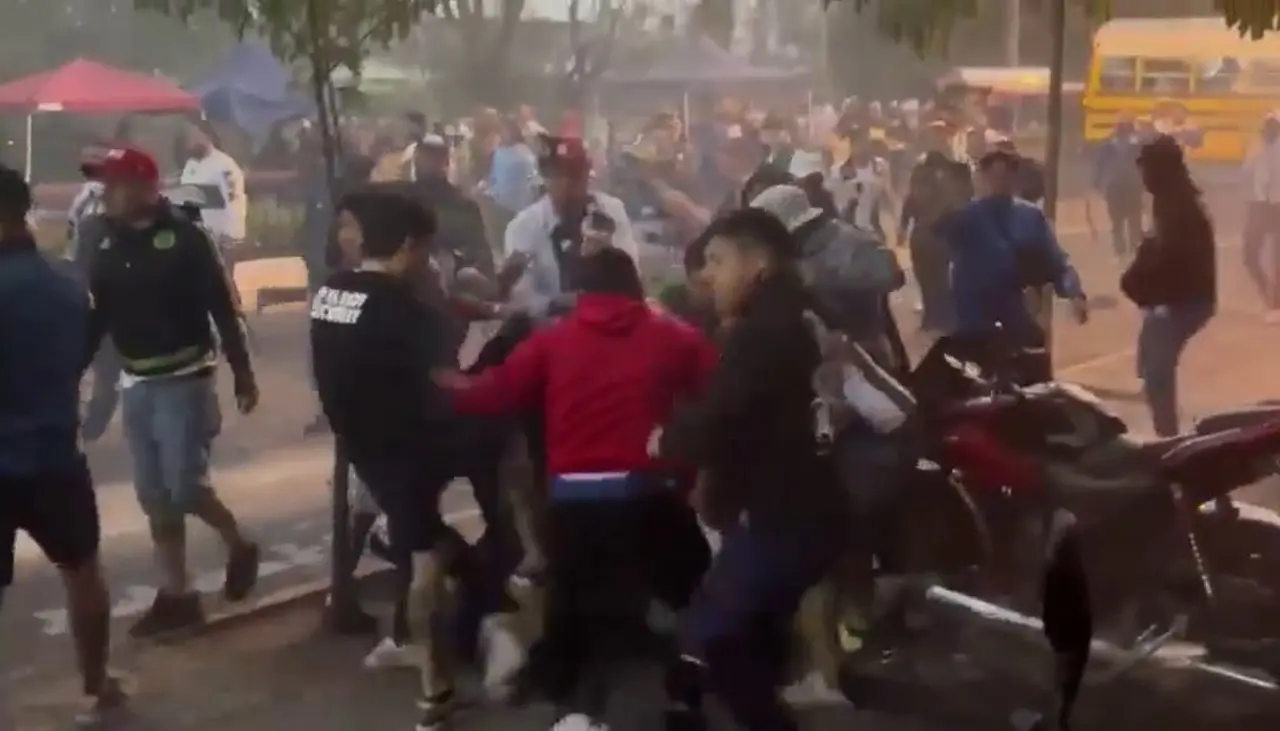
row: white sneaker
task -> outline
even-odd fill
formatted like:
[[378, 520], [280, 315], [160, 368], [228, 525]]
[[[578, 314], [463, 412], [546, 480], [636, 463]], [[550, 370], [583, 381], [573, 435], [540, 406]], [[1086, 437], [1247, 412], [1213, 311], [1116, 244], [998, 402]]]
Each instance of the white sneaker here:
[[390, 637], [386, 637], [379, 642], [366, 656], [363, 662], [364, 669], [373, 670], [396, 668], [410, 668], [417, 667], [418, 663], [416, 658], [410, 650], [409, 646], [400, 644]]
[[484, 618], [480, 630], [480, 646], [483, 654], [484, 672], [483, 683], [486, 693], [492, 698], [501, 698], [507, 693], [512, 679], [524, 665], [526, 660], [526, 652], [519, 639], [515, 634], [504, 622], [504, 617], [493, 615]]
[[784, 689], [783, 698], [789, 704], [795, 707], [808, 707], [842, 705], [850, 704], [846, 696], [837, 689], [832, 687], [821, 672], [814, 670], [800, 680]]
[[608, 725], [582, 713], [571, 713], [562, 717], [551, 727], [553, 731], [608, 731]]

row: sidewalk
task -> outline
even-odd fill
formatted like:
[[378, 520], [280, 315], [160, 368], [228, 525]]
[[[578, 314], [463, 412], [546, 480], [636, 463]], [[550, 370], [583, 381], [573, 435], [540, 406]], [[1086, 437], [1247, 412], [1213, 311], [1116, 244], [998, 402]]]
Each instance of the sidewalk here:
[[[416, 721], [414, 676], [406, 671], [365, 672], [360, 663], [370, 641], [331, 636], [318, 629], [318, 607], [311, 605], [255, 620], [217, 634], [173, 646], [151, 646], [127, 663], [131, 681], [136, 683], [131, 709], [119, 727], [140, 731], [281, 731], [288, 729], [331, 731], [411, 729]], [[76, 685], [68, 679], [53, 685], [34, 680], [26, 687], [13, 688], [17, 726], [22, 731], [53, 731], [66, 728], [74, 713]], [[659, 721], [660, 685], [656, 675], [638, 678], [615, 699], [611, 715], [614, 731], [654, 729]], [[511, 709], [502, 706], [477, 704], [459, 713], [459, 731], [521, 731], [549, 728], [554, 721], [548, 708]], [[819, 731], [854, 728], [870, 731], [922, 731], [921, 724], [853, 711], [848, 705], [803, 711], [803, 728]]]

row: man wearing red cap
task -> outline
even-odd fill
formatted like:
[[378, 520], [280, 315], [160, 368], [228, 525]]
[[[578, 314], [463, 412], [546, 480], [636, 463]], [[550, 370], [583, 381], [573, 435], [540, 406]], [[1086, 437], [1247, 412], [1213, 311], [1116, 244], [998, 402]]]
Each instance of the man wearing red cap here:
[[159, 195], [159, 169], [150, 155], [133, 148], [116, 148], [83, 167], [85, 172], [103, 183], [109, 230], [92, 259], [88, 282], [94, 306], [90, 324], [90, 351], [96, 351], [104, 335], [110, 336], [120, 356], [123, 370], [122, 413], [133, 461], [135, 489], [148, 520], [162, 575], [162, 586], [152, 606], [132, 629], [134, 636], [146, 636], [202, 622], [203, 616], [198, 593], [189, 585], [186, 567], [185, 515], [194, 514], [220, 534], [229, 551], [224, 594], [233, 601], [245, 598], [257, 582], [259, 548], [243, 536], [234, 517], [215, 494], [209, 480], [208, 454], [221, 422], [214, 378], [219, 342], [231, 367], [238, 408], [246, 414], [256, 406], [258, 395], [236, 297], [215, 245], [204, 229]]
[[505, 262], [497, 278], [503, 293], [511, 293], [514, 304], [536, 316], [545, 315], [548, 309], [563, 304], [568, 294], [574, 292], [574, 270], [580, 257], [609, 246], [621, 249], [638, 262], [638, 250], [623, 202], [612, 196], [591, 190], [591, 164], [588, 152], [581, 139], [546, 136], [539, 157], [539, 166], [546, 188], [546, 194], [516, 215], [507, 227], [504, 237]]

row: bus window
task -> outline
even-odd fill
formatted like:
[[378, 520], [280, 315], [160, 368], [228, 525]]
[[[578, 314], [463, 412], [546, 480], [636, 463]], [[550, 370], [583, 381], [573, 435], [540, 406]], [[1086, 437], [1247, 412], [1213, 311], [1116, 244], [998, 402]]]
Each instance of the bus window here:
[[1256, 92], [1273, 93], [1280, 91], [1280, 60], [1272, 59], [1260, 59], [1249, 62], [1247, 79], [1249, 89]]
[[1142, 71], [1139, 80], [1139, 88], [1141, 92], [1162, 95], [1186, 94], [1191, 91], [1191, 83], [1192, 71], [1190, 61], [1178, 59], [1143, 58], [1141, 63]]
[[1220, 57], [1222, 58], [1208, 60], [1200, 64], [1196, 84], [1196, 91], [1204, 93], [1229, 93], [1237, 90], [1241, 74], [1241, 65], [1238, 59], [1231, 57]]
[[1136, 90], [1137, 72], [1137, 59], [1133, 57], [1106, 57], [1099, 60], [1099, 90], [1105, 92], [1131, 93]]

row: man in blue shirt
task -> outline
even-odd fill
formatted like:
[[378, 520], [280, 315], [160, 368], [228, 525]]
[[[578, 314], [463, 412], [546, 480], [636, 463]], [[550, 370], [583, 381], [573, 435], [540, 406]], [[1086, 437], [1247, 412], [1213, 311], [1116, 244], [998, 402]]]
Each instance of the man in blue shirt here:
[[[1087, 320], [1087, 303], [1077, 274], [1058, 243], [1051, 224], [1038, 207], [1015, 197], [1018, 157], [998, 149], [984, 156], [978, 163], [982, 196], [939, 223], [940, 231], [952, 254], [952, 292], [956, 324], [952, 337], [955, 342], [964, 344], [970, 358], [988, 367], [1008, 356], [1007, 347], [1042, 351], [1046, 348], [1045, 334], [1026, 303], [1025, 290], [1051, 284], [1058, 296], [1071, 301], [1077, 321]], [[1048, 367], [1043, 367], [1039, 373], [1047, 379]]]
[[1093, 175], [1093, 187], [1104, 199], [1111, 224], [1113, 247], [1117, 257], [1126, 258], [1133, 255], [1142, 239], [1143, 189], [1137, 166], [1138, 152], [1147, 140], [1145, 135], [1140, 134], [1131, 116], [1123, 115], [1112, 133], [1098, 148]]
[[510, 119], [505, 122], [501, 144], [493, 151], [489, 173], [484, 186], [493, 204], [493, 234], [496, 242], [501, 242], [507, 226], [515, 215], [529, 206], [539, 197], [539, 187], [540, 180], [537, 167], [537, 156], [526, 142], [519, 121]]
[[30, 189], [19, 172], [0, 165], [0, 601], [14, 576], [17, 531], [26, 532], [63, 574], [83, 692], [92, 699], [91, 717], [124, 701], [118, 683], [106, 672], [111, 604], [99, 560], [100, 526], [94, 491], [86, 460], [79, 447], [79, 381], [90, 358], [88, 324], [91, 305], [86, 288], [55, 269], [40, 253], [25, 221], [32, 204]]

